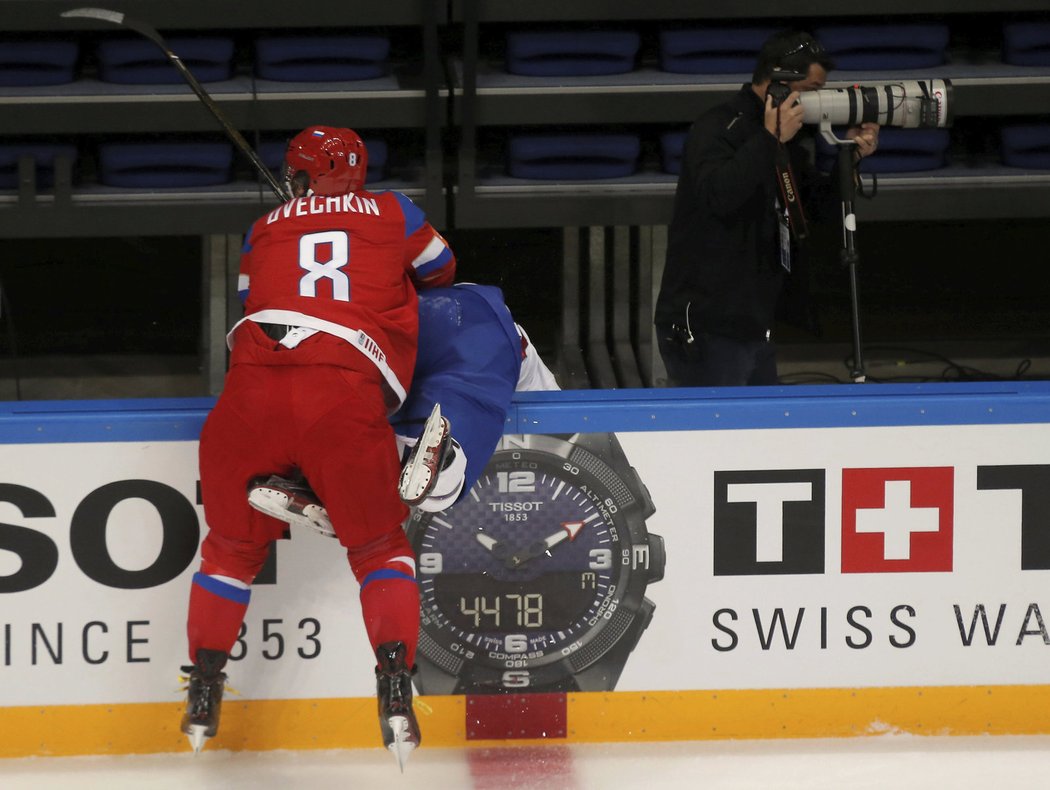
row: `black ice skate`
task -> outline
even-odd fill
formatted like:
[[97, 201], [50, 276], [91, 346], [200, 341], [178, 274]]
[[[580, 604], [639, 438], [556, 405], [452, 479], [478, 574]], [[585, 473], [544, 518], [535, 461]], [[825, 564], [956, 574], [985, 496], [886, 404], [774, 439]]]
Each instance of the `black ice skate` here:
[[255, 478], [248, 485], [248, 501], [252, 507], [266, 514], [294, 525], [306, 526], [328, 537], [336, 537], [326, 509], [305, 480], [293, 480], [274, 475], [267, 478]]
[[187, 735], [195, 753], [199, 753], [206, 740], [216, 735], [218, 729], [222, 699], [227, 675], [222, 670], [226, 663], [228, 657], [225, 652], [201, 648], [197, 652], [197, 661], [196, 665], [181, 667], [188, 681], [186, 709], [181, 722], [181, 731]]
[[450, 422], [441, 415], [439, 404], [435, 404], [431, 414], [426, 422], [421, 436], [413, 448], [408, 460], [402, 471], [399, 482], [399, 494], [403, 502], [410, 506], [418, 505], [433, 489], [451, 446]]
[[402, 641], [383, 643], [376, 651], [378, 663], [376, 670], [379, 721], [384, 745], [395, 757], [402, 772], [409, 755], [421, 744], [421, 735], [412, 704], [412, 693], [411, 672], [405, 661], [406, 647]]

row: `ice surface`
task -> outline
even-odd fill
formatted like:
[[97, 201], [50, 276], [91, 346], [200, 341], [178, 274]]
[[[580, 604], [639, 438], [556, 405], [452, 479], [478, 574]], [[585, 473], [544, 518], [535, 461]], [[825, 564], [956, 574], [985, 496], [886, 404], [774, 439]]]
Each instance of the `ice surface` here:
[[677, 788], [712, 790], [902, 790], [1014, 788], [1037, 786], [1038, 778], [1050, 775], [1050, 736], [924, 737], [895, 735], [865, 738], [803, 740], [596, 744], [418, 749], [402, 776], [390, 755], [380, 748], [370, 750], [248, 753], [205, 750], [202, 754], [0, 759], [0, 785], [6, 790], [57, 790], [102, 788], [106, 790], [276, 788], [425, 788], [429, 790], [662, 790]]

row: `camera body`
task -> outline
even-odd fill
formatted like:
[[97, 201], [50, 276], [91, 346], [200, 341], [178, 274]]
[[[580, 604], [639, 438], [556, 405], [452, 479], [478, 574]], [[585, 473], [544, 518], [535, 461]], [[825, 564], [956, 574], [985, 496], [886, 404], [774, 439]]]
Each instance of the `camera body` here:
[[788, 83], [802, 80], [806, 78], [806, 74], [797, 71], [781, 69], [775, 69], [771, 75], [771, 80], [767, 88], [767, 94], [772, 100], [772, 105], [776, 107], [783, 103], [793, 90]]

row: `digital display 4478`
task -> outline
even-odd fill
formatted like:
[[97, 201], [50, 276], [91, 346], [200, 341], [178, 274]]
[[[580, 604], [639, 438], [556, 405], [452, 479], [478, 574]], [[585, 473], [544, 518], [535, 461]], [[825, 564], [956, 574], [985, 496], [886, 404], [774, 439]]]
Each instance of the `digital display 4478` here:
[[517, 582], [505, 582], [489, 577], [460, 574], [444, 574], [434, 579], [434, 595], [441, 609], [455, 626], [469, 632], [504, 631], [511, 629], [541, 629], [560, 630], [570, 626], [587, 610], [594, 600], [596, 581], [594, 573], [562, 572], [545, 575], [539, 592], [536, 585]]

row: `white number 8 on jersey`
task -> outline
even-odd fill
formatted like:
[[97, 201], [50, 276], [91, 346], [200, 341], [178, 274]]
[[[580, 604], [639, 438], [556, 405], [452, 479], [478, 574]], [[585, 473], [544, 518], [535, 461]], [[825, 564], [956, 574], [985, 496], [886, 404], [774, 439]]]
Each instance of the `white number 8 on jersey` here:
[[[346, 273], [340, 270], [349, 262], [349, 238], [347, 232], [334, 230], [302, 235], [299, 241], [299, 266], [307, 272], [299, 281], [299, 292], [302, 297], [317, 297], [317, 282], [323, 278], [331, 280], [332, 298], [339, 301], [350, 301], [350, 282]], [[330, 248], [330, 257], [324, 262], [318, 261], [318, 254], [322, 246], [327, 253]]]

